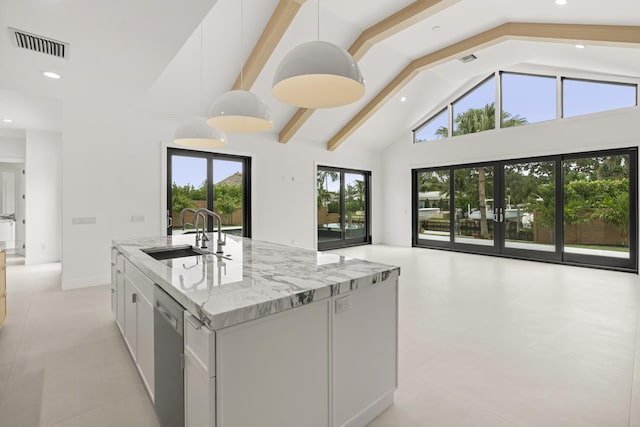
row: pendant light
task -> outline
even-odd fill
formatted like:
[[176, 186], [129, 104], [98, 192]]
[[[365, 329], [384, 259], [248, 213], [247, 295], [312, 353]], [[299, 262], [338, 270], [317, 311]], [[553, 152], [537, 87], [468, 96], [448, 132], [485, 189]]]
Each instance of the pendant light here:
[[268, 106], [252, 92], [244, 90], [243, 71], [243, 65], [244, 59], [242, 54], [243, 44], [243, 0], [240, 1], [240, 49], [241, 53], [240, 64], [240, 90], [232, 90], [225, 93], [216, 99], [209, 109], [209, 118], [206, 122], [210, 125], [229, 132], [262, 132], [272, 130], [274, 126], [271, 112]]
[[[225, 145], [226, 141], [226, 136], [221, 130], [208, 126], [206, 117], [197, 116], [189, 119], [182, 123], [176, 130], [174, 136], [174, 142], [179, 145], [202, 148], [211, 147], [221, 147]], [[199, 107], [202, 108], [202, 95], [203, 41], [203, 28], [201, 23], [200, 28], [200, 100]]]
[[354, 58], [344, 49], [334, 44], [320, 40], [320, 8], [317, 0], [318, 40], [301, 44], [289, 52], [280, 63], [274, 76], [272, 90], [274, 97], [287, 104], [305, 108], [330, 108], [349, 104], [361, 98], [365, 92], [364, 79]]

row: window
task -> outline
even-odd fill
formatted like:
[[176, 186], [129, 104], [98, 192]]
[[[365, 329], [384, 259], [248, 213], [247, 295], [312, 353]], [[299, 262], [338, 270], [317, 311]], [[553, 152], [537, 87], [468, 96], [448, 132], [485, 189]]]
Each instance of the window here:
[[[562, 105], [562, 117], [569, 117], [635, 106], [637, 106], [638, 84], [582, 80], [574, 78], [533, 75], [509, 72], [500, 72], [500, 77], [496, 82], [495, 73], [456, 100], [446, 106], [413, 131], [415, 143], [495, 129], [496, 123], [496, 84], [499, 85], [501, 108], [499, 124], [501, 128], [511, 127], [551, 120], [558, 118], [558, 96]], [[453, 136], [448, 128], [449, 124], [449, 107], [451, 107], [453, 124]], [[558, 78], [562, 83], [562, 90], [558, 94]]]
[[319, 166], [317, 172], [317, 233], [319, 250], [335, 248], [360, 244], [366, 244], [371, 242], [370, 231], [370, 201], [369, 190], [370, 172]]
[[429, 120], [414, 131], [414, 142], [416, 143], [445, 138], [449, 136], [448, 131], [448, 108], [446, 108]]
[[510, 127], [556, 119], [556, 78], [512, 73], [501, 73], [501, 85], [502, 107], [501, 127]]
[[637, 102], [637, 85], [570, 79], [566, 78], [562, 80], [563, 94], [563, 117], [569, 117], [627, 107], [635, 106]]
[[[212, 210], [221, 216], [223, 231], [227, 233], [250, 237], [251, 233], [250, 210], [250, 157], [230, 156], [207, 152], [168, 148], [167, 187], [167, 208], [168, 222], [167, 235], [193, 232], [195, 220], [193, 212], [187, 212], [181, 219], [180, 214], [184, 208], [194, 209], [205, 208]], [[208, 230], [213, 232], [213, 221], [208, 221]]]
[[597, 156], [566, 160], [563, 163], [564, 187], [563, 197], [564, 201], [564, 252], [575, 254], [595, 255], [629, 259], [630, 255], [630, 180], [630, 159], [628, 153], [619, 155]]
[[495, 128], [496, 123], [495, 114], [495, 78], [493, 75], [487, 79], [452, 104], [453, 110], [453, 136], [479, 132]]
[[451, 215], [449, 202], [450, 182], [450, 173], [448, 169], [438, 170], [422, 171], [417, 174], [417, 190], [418, 194], [417, 213], [418, 222], [416, 231], [420, 239], [424, 239], [449, 242], [450, 238]]
[[441, 248], [560, 263], [601, 267], [638, 272], [637, 148], [571, 154], [425, 169], [413, 171], [413, 245], [418, 247]]

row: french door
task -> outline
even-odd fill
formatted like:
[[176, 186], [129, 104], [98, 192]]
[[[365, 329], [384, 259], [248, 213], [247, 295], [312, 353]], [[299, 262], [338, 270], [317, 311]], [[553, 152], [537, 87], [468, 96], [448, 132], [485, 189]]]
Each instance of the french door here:
[[319, 250], [336, 248], [361, 244], [371, 243], [370, 228], [370, 195], [369, 191], [370, 179], [370, 172], [322, 166], [318, 166], [317, 171], [317, 237]]
[[[223, 232], [247, 237], [251, 237], [250, 158], [190, 150], [169, 148], [167, 154], [167, 235], [193, 232], [195, 220], [193, 210], [204, 207], [221, 215]], [[207, 221], [209, 231], [213, 231], [213, 221]], [[179, 214], [186, 208], [191, 209], [182, 216]]]
[[637, 149], [626, 149], [585, 153], [413, 170], [413, 246], [440, 248], [570, 264], [596, 266], [637, 272]]

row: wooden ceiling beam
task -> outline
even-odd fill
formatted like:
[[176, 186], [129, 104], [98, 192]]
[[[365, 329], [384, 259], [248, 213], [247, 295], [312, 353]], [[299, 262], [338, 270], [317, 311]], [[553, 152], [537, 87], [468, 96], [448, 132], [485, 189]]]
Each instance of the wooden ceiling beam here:
[[[383, 40], [423, 20], [460, 1], [461, 0], [418, 0], [364, 30], [354, 42], [348, 50], [357, 62], [366, 54], [371, 47]], [[315, 109], [300, 108], [283, 128], [279, 135], [279, 141], [282, 143], [288, 143], [306, 121], [311, 117]]]
[[241, 77], [240, 73], [232, 87], [233, 90], [241, 89], [250, 90], [287, 29], [297, 14], [300, 7], [307, 0], [280, 0], [260, 37], [251, 53], [244, 64]]
[[392, 98], [419, 73], [443, 63], [463, 56], [510, 39], [536, 41], [568, 43], [589, 42], [605, 45], [617, 45], [640, 44], [640, 26], [625, 26], [562, 24], [518, 23], [506, 23], [414, 60], [404, 69], [338, 132], [327, 142], [327, 149], [333, 151], [379, 110], [388, 100]]

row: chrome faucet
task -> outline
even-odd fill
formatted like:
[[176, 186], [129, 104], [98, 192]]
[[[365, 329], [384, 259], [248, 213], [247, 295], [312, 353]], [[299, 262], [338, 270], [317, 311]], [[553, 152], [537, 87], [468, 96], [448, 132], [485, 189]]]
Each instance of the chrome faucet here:
[[203, 219], [202, 245], [200, 247], [203, 249], [207, 248], [206, 243], [208, 240], [205, 233], [206, 227], [206, 222], [207, 216], [210, 216], [217, 220], [217, 226], [218, 238], [216, 248], [216, 254], [222, 254], [223, 252], [222, 248], [226, 243], [226, 235], [225, 237], [225, 241], [222, 240], [222, 219], [217, 213], [205, 208], [201, 208], [196, 211], [196, 247], [198, 244], [198, 229], [199, 219], [201, 215]]
[[[182, 209], [179, 216], [180, 222], [182, 225], [183, 232], [185, 230], [185, 226], [188, 225], [184, 223], [184, 217], [186, 212], [190, 212], [194, 214], [194, 223], [196, 218], [196, 216], [195, 218], [196, 210], [191, 208], [185, 208], [183, 209]], [[189, 225], [194, 226], [194, 224], [192, 223], [188, 223]]]

